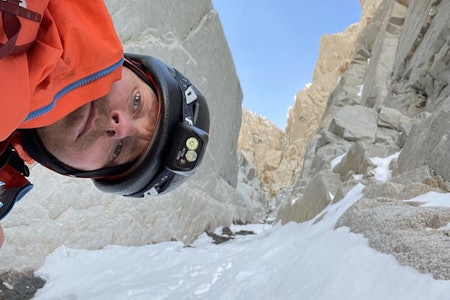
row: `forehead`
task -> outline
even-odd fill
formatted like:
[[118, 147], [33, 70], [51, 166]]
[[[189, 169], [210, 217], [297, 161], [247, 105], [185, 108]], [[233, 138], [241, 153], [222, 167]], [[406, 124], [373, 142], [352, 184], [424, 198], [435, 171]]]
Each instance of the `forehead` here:
[[113, 83], [111, 90], [107, 97], [112, 98], [109, 100], [116, 100], [121, 99], [132, 93], [134, 89], [139, 88], [146, 88], [146, 84], [135, 74], [132, 71], [125, 67], [122, 67], [122, 75], [121, 79]]
[[122, 67], [122, 76], [120, 80], [115, 82], [114, 84], [118, 87], [125, 88], [131, 88], [136, 85], [143, 84], [145, 84], [135, 73], [126, 67]]

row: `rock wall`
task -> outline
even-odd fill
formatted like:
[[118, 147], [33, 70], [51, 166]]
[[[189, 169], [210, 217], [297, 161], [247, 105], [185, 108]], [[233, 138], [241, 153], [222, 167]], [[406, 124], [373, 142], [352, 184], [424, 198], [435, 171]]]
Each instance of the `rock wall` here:
[[313, 76], [311, 85], [306, 88], [295, 95], [295, 100], [294, 104], [289, 111], [286, 132], [287, 143], [285, 147], [282, 160], [278, 172], [287, 172], [293, 176], [290, 182], [278, 183], [278, 189], [292, 185], [294, 179], [298, 177], [302, 166], [306, 148], [317, 131], [327, 103], [328, 98], [342, 76], [349, 68], [355, 53], [355, 44], [358, 37], [368, 22], [370, 22], [378, 7], [382, 0], [374, 1], [361, 1], [362, 14], [359, 22], [349, 26], [344, 32], [322, 36], [319, 51], [319, 56]]
[[262, 182], [264, 189], [270, 197], [276, 196], [280, 191], [293, 185], [295, 179], [299, 176], [308, 143], [316, 133], [326, 106], [327, 100], [341, 77], [349, 68], [354, 55], [356, 41], [360, 33], [376, 12], [381, 0], [374, 1], [361, 1], [362, 14], [359, 22], [348, 27], [344, 32], [322, 36], [320, 46], [318, 59], [311, 84], [303, 90], [296, 94], [293, 106], [289, 109], [287, 126], [283, 133], [277, 127], [261, 117], [250, 113], [243, 113], [241, 130], [239, 141], [239, 147], [254, 165]]
[[269, 197], [274, 197], [279, 190], [274, 188], [277, 182], [288, 182], [292, 181], [292, 174], [282, 174], [285, 178], [277, 178], [275, 174], [278, 173], [279, 166], [282, 158], [283, 150], [286, 144], [285, 135], [276, 125], [262, 116], [243, 109], [242, 112], [242, 123], [239, 136], [238, 147], [248, 162], [254, 166], [256, 174], [261, 181], [264, 190]]
[[[18, 203], [10, 215], [2, 222], [6, 237], [4, 246], [0, 252], [0, 272], [34, 270], [42, 264], [46, 256], [60, 245], [86, 249], [99, 249], [109, 244], [140, 245], [170, 240], [179, 240], [189, 244], [203, 231], [237, 221], [246, 222], [258, 221], [265, 217], [266, 201], [255, 178], [251, 178], [253, 168], [247, 164], [238, 170], [237, 141], [240, 124], [242, 93], [231, 56], [217, 13], [213, 8], [210, 0], [181, 1], [145, 0], [129, 1], [105, 0], [126, 51], [153, 55], [172, 65], [189, 77], [204, 94], [209, 104], [212, 122], [209, 148], [203, 164], [198, 173], [181, 188], [171, 194], [153, 198], [135, 199], [124, 198], [98, 192], [88, 180], [75, 180], [57, 175], [39, 166], [33, 166], [31, 180], [35, 185], [34, 190]], [[243, 193], [237, 191], [238, 177], [242, 180], [239, 186]]]
[[[448, 241], [450, 216], [450, 208], [420, 207], [416, 204], [402, 201], [430, 191], [449, 192], [450, 167], [449, 140], [448, 130], [450, 123], [450, 53], [448, 17], [450, 13], [450, 2], [437, 0], [414, 0], [406, 1], [384, 0], [362, 31], [356, 43], [353, 58], [329, 98], [317, 132], [308, 146], [300, 175], [296, 178], [289, 201], [279, 211], [278, 217], [284, 223], [291, 221], [300, 222], [314, 218], [330, 203], [339, 201], [348, 190], [359, 182], [366, 186], [363, 199], [348, 210], [339, 221], [337, 226], [348, 226], [352, 232], [363, 234], [374, 249], [394, 255], [400, 263], [411, 266], [438, 279], [450, 279], [450, 245]], [[375, 171], [377, 157], [389, 158], [393, 178], [380, 178]]]

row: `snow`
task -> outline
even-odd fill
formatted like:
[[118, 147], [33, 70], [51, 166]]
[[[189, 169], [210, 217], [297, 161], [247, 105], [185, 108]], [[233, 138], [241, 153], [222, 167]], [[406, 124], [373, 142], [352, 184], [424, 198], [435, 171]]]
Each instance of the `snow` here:
[[358, 97], [361, 97], [362, 96], [363, 88], [364, 90], [364, 85], [358, 85], [359, 90], [357, 94]]
[[[212, 244], [211, 238], [204, 234], [188, 248], [180, 242], [168, 242], [138, 247], [109, 246], [101, 250], [78, 250], [61, 247], [48, 256], [45, 263], [35, 274], [48, 280], [46, 284], [36, 295], [34, 299], [88, 299], [98, 300], [131, 299], [135, 300], [146, 299], [284, 299], [378, 299], [446, 299], [450, 290], [450, 281], [434, 280], [431, 275], [420, 273], [411, 267], [401, 266], [393, 256], [380, 253], [369, 247], [366, 239], [361, 235], [351, 233], [347, 227], [334, 229], [337, 220], [347, 209], [361, 198], [364, 185], [358, 184], [339, 202], [329, 206], [314, 220], [298, 224], [275, 225], [259, 224], [231, 227], [232, 231], [247, 230], [255, 231], [254, 235], [241, 236], [237, 234], [232, 240], [218, 245]], [[431, 205], [441, 205], [445, 200], [450, 203], [450, 194], [437, 194], [429, 193], [410, 200]], [[389, 157], [378, 161], [379, 173], [388, 174]]]
[[450, 193], [442, 193], [434, 192], [432, 191], [416, 197], [404, 201], [404, 202], [421, 203], [420, 206], [425, 207], [450, 207]]
[[[375, 169], [372, 172], [376, 180], [384, 182], [388, 181], [392, 177], [392, 173], [389, 168], [391, 162], [399, 156], [400, 152], [397, 152], [385, 158], [379, 157], [368, 158], [375, 165]], [[348, 153], [348, 152], [334, 158], [330, 163], [331, 167], [330, 169], [333, 170], [342, 160]], [[352, 176], [354, 180], [360, 180], [363, 178], [363, 174], [356, 174]]]
[[392, 175], [392, 173], [389, 168], [389, 166], [392, 160], [398, 158], [400, 153], [401, 152], [397, 152], [385, 158], [376, 157], [370, 158], [371, 162], [376, 165], [376, 168], [371, 172], [373, 173], [376, 180], [385, 182], [391, 179]]
[[331, 167], [330, 170], [333, 170], [342, 160], [347, 154], [347, 152], [343, 154], [338, 156], [331, 161], [330, 163]]

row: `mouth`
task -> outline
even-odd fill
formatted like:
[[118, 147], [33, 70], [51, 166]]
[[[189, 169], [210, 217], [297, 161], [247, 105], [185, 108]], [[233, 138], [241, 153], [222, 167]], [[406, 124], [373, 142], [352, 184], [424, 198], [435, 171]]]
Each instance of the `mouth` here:
[[81, 123], [81, 125], [77, 136], [76, 139], [78, 139], [84, 135], [92, 129], [93, 127], [96, 116], [96, 109], [93, 102], [90, 102], [87, 109], [88, 111], [85, 118]]

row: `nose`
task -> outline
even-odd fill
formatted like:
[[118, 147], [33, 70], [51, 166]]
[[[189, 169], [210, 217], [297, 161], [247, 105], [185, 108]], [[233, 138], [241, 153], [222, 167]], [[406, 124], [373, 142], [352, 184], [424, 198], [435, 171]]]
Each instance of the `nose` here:
[[138, 131], [135, 122], [125, 113], [118, 110], [112, 110], [110, 114], [110, 119], [107, 125], [106, 132], [107, 136], [118, 139], [122, 139], [131, 136], [136, 135]]

